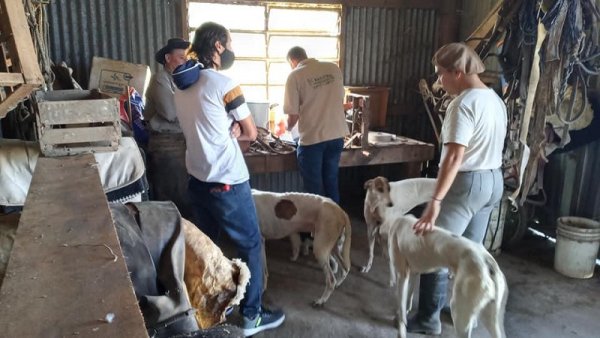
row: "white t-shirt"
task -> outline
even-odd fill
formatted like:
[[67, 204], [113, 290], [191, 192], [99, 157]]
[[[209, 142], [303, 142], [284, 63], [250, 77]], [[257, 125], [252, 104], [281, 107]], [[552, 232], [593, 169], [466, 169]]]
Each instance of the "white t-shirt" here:
[[329, 62], [321, 62], [311, 58], [301, 61], [296, 68], [289, 74], [286, 84], [283, 110], [286, 115], [299, 115], [298, 125], [299, 141], [300, 145], [309, 145], [344, 137], [348, 134], [348, 130], [343, 110], [344, 90], [342, 73], [338, 66]]
[[[443, 124], [441, 135], [443, 144], [454, 143], [460, 144], [466, 147], [462, 163], [458, 171], [468, 171], [492, 169], [500, 168], [502, 163], [502, 153], [507, 125], [507, 116], [506, 107], [503, 101], [491, 88], [472, 88], [464, 91], [449, 104]], [[442, 147], [440, 166], [446, 155], [446, 147]]]
[[236, 184], [246, 182], [249, 178], [249, 173], [241, 150], [237, 141], [230, 133], [231, 124], [235, 120], [242, 120], [250, 116], [250, 112], [244, 100], [240, 86], [228, 77], [212, 69], [201, 70], [199, 79], [195, 84], [184, 90], [175, 89], [175, 102], [177, 109], [177, 114], [186, 142], [186, 165], [188, 173], [199, 180], [206, 182], [216, 182], [226, 184]]

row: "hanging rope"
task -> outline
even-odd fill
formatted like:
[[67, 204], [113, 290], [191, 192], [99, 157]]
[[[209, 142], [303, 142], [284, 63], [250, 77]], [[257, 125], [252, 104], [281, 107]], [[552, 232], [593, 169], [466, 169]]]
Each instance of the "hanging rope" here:
[[31, 34], [38, 60], [39, 66], [45, 81], [45, 90], [52, 89], [52, 84], [54, 83], [55, 77], [51, 69], [52, 62], [50, 57], [50, 53], [48, 48], [49, 34], [49, 25], [47, 17], [46, 5], [40, 2], [33, 4], [32, 0], [27, 0], [24, 2]]

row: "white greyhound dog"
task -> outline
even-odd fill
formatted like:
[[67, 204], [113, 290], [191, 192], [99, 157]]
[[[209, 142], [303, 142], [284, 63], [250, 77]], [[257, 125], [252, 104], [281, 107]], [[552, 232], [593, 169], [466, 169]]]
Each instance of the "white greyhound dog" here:
[[459, 337], [469, 337], [479, 316], [493, 338], [505, 338], [504, 315], [508, 292], [506, 280], [496, 261], [481, 244], [476, 243], [438, 227], [424, 235], [416, 235], [412, 227], [418, 219], [411, 215], [396, 215], [386, 212], [383, 227], [389, 228], [388, 241], [389, 262], [392, 275], [396, 277], [397, 284], [398, 308], [397, 313], [399, 320], [398, 325], [399, 337], [406, 338], [407, 313], [412, 303], [413, 279], [422, 273], [430, 273], [444, 267], [449, 268], [454, 275], [454, 283], [450, 305], [454, 326]]
[[[289, 236], [292, 244], [292, 260], [296, 260], [299, 254], [301, 242], [299, 232], [309, 232], [314, 234], [313, 252], [326, 277], [326, 287], [321, 297], [312, 303], [316, 306], [321, 306], [328, 300], [335, 287], [339, 286], [346, 277], [350, 269], [351, 224], [348, 215], [331, 199], [317, 195], [305, 193], [278, 193], [252, 190], [262, 235], [264, 239], [280, 239]], [[343, 270], [340, 278], [336, 281], [335, 273], [329, 263], [330, 258], [340, 262]], [[263, 257], [265, 264], [265, 286], [266, 284], [266, 259], [263, 245]], [[341, 251], [336, 248], [337, 242], [344, 242]]]
[[[365, 217], [369, 216], [378, 229], [373, 231], [387, 236], [387, 242], [390, 270], [390, 286], [398, 282], [398, 328], [400, 337], [406, 337], [407, 314], [412, 304], [412, 279], [419, 274], [432, 272], [443, 267], [449, 268], [454, 275], [453, 297], [450, 302], [454, 325], [460, 337], [469, 337], [475, 322], [479, 315], [494, 338], [504, 337], [504, 314], [508, 292], [506, 280], [494, 259], [483, 246], [439, 228], [435, 227], [433, 231], [422, 236], [415, 235], [412, 225], [418, 220], [413, 216], [404, 214], [417, 205], [426, 202], [431, 198], [436, 180], [424, 179], [417, 181], [406, 180], [390, 183], [384, 177], [378, 177], [365, 183], [367, 194], [365, 202]], [[399, 189], [402, 182], [406, 182], [404, 192]]]
[[395, 215], [403, 215], [415, 207], [430, 200], [433, 194], [435, 188], [436, 180], [429, 178], [414, 178], [402, 180], [394, 182], [390, 182], [384, 177], [380, 176], [365, 182], [366, 195], [364, 205], [364, 217], [366, 222], [369, 248], [369, 255], [367, 264], [360, 270], [366, 274], [371, 268], [373, 262], [375, 241], [379, 235], [386, 235], [385, 229], [381, 229], [382, 218], [378, 211], [378, 206], [383, 206], [393, 208]]

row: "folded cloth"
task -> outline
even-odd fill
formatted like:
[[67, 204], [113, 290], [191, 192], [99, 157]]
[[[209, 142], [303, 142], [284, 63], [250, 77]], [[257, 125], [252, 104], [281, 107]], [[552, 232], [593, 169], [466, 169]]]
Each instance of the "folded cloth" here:
[[[9, 139], [0, 139], [0, 206], [23, 206], [27, 195], [37, 160], [40, 155], [40, 151], [38, 142]], [[119, 189], [129, 187], [142, 179], [145, 173], [145, 165], [139, 148], [134, 140], [129, 137], [122, 137], [118, 149], [112, 152], [101, 152], [93, 154], [97, 162], [101, 183], [106, 194], [111, 193], [115, 200], [121, 200], [125, 197], [143, 192], [143, 185], [136, 184], [136, 189], [129, 189], [124, 193], [118, 193]]]

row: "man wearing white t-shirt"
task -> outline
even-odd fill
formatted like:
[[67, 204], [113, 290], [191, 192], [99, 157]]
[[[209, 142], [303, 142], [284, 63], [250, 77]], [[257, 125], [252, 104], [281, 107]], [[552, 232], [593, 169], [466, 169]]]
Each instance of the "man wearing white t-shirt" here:
[[[442, 87], [451, 95], [457, 95], [449, 105], [443, 124], [441, 133], [443, 146], [435, 191], [421, 217], [413, 226], [416, 233], [421, 234], [431, 231], [434, 224], [478, 243], [483, 242], [492, 209], [500, 202], [503, 191], [503, 180], [501, 170], [503, 148], [507, 125], [506, 107], [501, 98], [481, 81], [478, 75], [485, 70], [485, 66], [477, 54], [463, 43], [452, 43], [442, 47], [437, 51], [432, 60]], [[444, 306], [448, 279], [446, 270], [435, 273], [421, 275], [418, 312], [416, 316], [410, 319], [407, 326], [408, 332], [440, 335], [441, 331], [440, 312]]]
[[339, 162], [343, 148], [343, 138], [348, 132], [343, 110], [344, 90], [342, 73], [338, 66], [330, 62], [322, 62], [312, 58], [308, 58], [304, 49], [300, 47], [293, 47], [288, 52], [287, 59], [293, 70], [289, 75], [285, 85], [284, 113], [288, 115], [287, 124], [287, 129], [291, 130], [298, 122], [299, 144], [297, 150], [298, 165], [303, 179], [305, 190], [310, 193], [326, 196], [339, 203], [339, 193], [338, 180]]
[[239, 85], [230, 78], [217, 71], [231, 67], [235, 59], [228, 30], [221, 25], [208, 21], [197, 29], [190, 49], [192, 60], [176, 68], [172, 75], [177, 88], [175, 95], [177, 114], [186, 142], [186, 166], [189, 174], [188, 193], [191, 199], [196, 225], [218, 245], [220, 232], [225, 232], [236, 246], [239, 256], [248, 266], [251, 276], [240, 306], [240, 311], [243, 317], [243, 329], [245, 336], [251, 336], [264, 330], [278, 327], [285, 319], [283, 312], [266, 310], [262, 305], [263, 278], [262, 243], [254, 202], [249, 183], [249, 173], [238, 141], [253, 141], [257, 135], [256, 127]]

